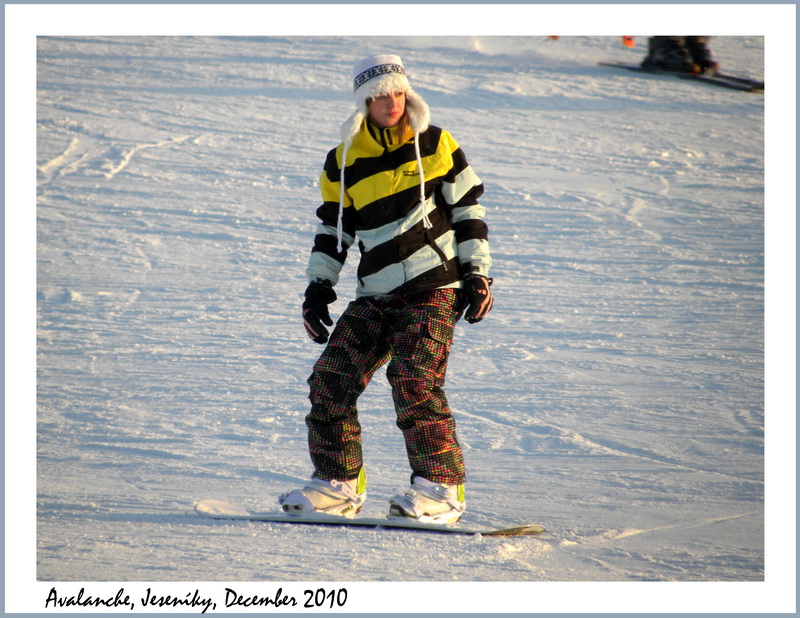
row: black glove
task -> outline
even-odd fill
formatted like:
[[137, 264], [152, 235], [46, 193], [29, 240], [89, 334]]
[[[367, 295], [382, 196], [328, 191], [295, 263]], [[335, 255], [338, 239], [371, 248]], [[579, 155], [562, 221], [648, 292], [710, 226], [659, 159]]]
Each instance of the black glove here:
[[305, 300], [302, 305], [302, 309], [305, 328], [309, 336], [315, 343], [322, 344], [327, 343], [329, 332], [323, 325], [332, 326], [333, 322], [329, 314], [328, 305], [336, 300], [337, 296], [330, 282], [326, 280], [317, 280], [309, 284], [305, 292]]
[[473, 324], [479, 322], [486, 316], [493, 306], [493, 299], [490, 287], [494, 280], [481, 275], [473, 274], [468, 274], [464, 279], [464, 287], [467, 303], [467, 308], [465, 314], [465, 318], [468, 323]]

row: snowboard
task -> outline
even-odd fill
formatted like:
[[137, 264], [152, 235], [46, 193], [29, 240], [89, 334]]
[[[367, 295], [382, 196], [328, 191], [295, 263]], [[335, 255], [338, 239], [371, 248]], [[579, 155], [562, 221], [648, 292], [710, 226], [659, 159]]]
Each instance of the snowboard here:
[[757, 80], [725, 74], [717, 74], [713, 75], [682, 73], [678, 72], [644, 68], [639, 65], [631, 65], [622, 63], [606, 62], [599, 62], [600, 66], [617, 68], [645, 74], [656, 75], [673, 76], [682, 79], [702, 82], [707, 84], [746, 92], [757, 93], [764, 93], [764, 82]]
[[289, 514], [281, 512], [252, 512], [240, 506], [213, 499], [205, 499], [195, 503], [194, 508], [197, 515], [216, 520], [236, 520], [322, 526], [361, 527], [375, 529], [402, 529], [450, 534], [494, 536], [526, 536], [540, 534], [546, 531], [543, 526], [530, 524], [498, 529], [475, 527], [456, 524], [442, 524], [424, 523], [403, 519], [357, 517], [353, 518], [321, 514], [305, 515]]

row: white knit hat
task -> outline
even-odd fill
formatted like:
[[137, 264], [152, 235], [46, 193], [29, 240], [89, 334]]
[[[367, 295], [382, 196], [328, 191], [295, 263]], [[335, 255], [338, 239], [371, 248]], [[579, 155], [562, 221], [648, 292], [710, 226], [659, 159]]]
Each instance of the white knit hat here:
[[407, 114], [410, 126], [415, 133], [414, 145], [420, 181], [420, 200], [419, 207], [423, 213], [423, 222], [426, 229], [432, 226], [425, 209], [425, 181], [418, 136], [429, 128], [430, 112], [428, 104], [410, 87], [401, 58], [393, 54], [378, 54], [363, 59], [354, 66], [352, 74], [356, 111], [341, 125], [341, 136], [344, 146], [340, 171], [340, 204], [337, 228], [337, 251], [342, 252], [342, 221], [344, 205], [346, 154], [353, 141], [360, 131], [363, 123], [368, 117], [368, 100], [384, 93], [391, 93], [400, 90], [405, 93]]
[[399, 56], [392, 54], [378, 54], [366, 58], [357, 63], [353, 68], [352, 74], [355, 104], [357, 109], [341, 127], [341, 139], [349, 146], [360, 130], [363, 122], [368, 116], [368, 100], [384, 93], [390, 93], [401, 89], [406, 95], [406, 107], [411, 128], [418, 134], [424, 132], [429, 127], [430, 113], [428, 105], [411, 87], [407, 78], [402, 60]]

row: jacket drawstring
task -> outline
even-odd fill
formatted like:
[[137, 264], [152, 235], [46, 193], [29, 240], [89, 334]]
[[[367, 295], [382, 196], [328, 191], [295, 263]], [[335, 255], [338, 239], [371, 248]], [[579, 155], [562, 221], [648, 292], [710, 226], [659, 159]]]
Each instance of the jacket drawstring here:
[[425, 181], [422, 160], [419, 143], [419, 134], [415, 132], [414, 144], [420, 183], [420, 206], [422, 209], [424, 229], [430, 229], [432, 225], [427, 214], [427, 210], [425, 206]]

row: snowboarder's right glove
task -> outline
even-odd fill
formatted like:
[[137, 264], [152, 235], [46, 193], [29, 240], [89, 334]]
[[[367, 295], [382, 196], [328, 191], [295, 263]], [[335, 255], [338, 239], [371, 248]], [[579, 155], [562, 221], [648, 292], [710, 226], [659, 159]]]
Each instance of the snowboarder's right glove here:
[[329, 331], [322, 325], [332, 326], [333, 322], [329, 314], [328, 305], [336, 300], [337, 296], [330, 282], [326, 280], [317, 280], [309, 284], [305, 292], [305, 300], [302, 306], [304, 325], [309, 336], [315, 343], [323, 344], [328, 341]]

